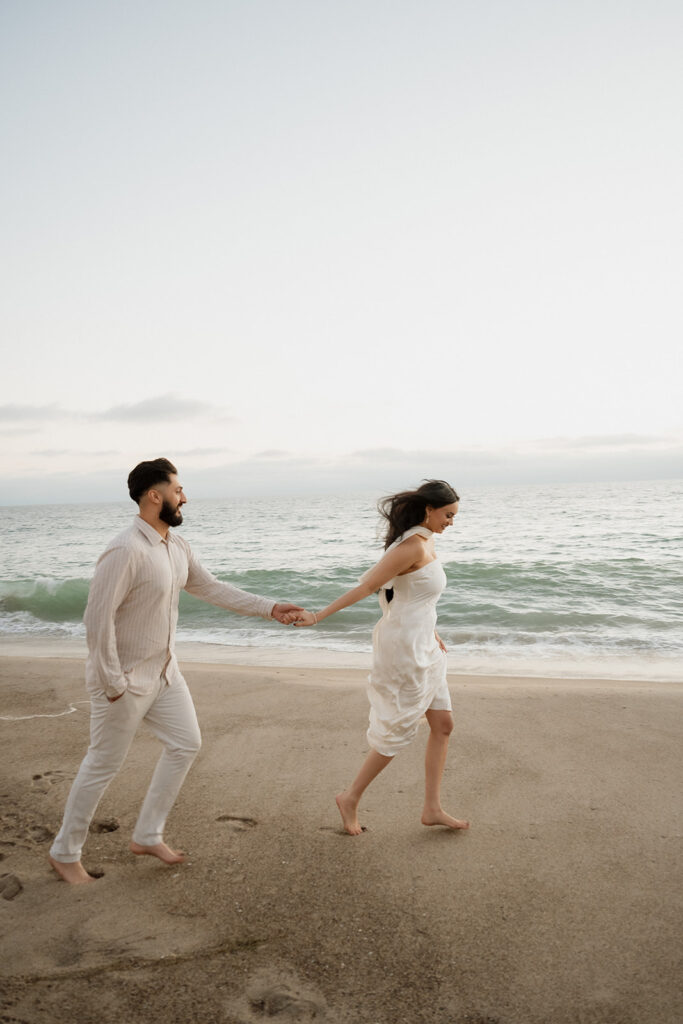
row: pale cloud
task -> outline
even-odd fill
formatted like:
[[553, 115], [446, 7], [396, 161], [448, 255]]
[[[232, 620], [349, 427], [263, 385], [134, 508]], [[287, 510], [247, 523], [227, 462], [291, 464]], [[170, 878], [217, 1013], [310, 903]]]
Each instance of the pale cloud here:
[[[172, 459], [182, 457], [181, 471], [188, 495], [193, 498], [313, 496], [361, 493], [376, 496], [419, 484], [425, 478], [447, 479], [464, 496], [492, 483], [523, 487], [537, 483], [582, 483], [632, 480], [683, 479], [683, 438], [639, 435], [599, 435], [582, 437], [547, 439], [529, 444], [441, 450], [432, 449], [368, 448], [337, 456], [289, 453], [279, 449], [266, 449], [248, 457], [223, 458], [208, 467], [204, 456], [219, 457], [221, 449], [202, 448], [171, 452]], [[26, 468], [21, 475], [5, 475], [1, 499], [6, 505], [53, 501], [119, 501], [125, 497], [124, 481], [130, 465], [93, 464], [90, 471], [69, 470], [60, 465], [48, 471]], [[57, 456], [59, 449], [45, 449], [36, 455]], [[63, 449], [64, 456], [76, 454], [75, 449]], [[91, 456], [109, 454], [113, 453], [86, 453]]]
[[210, 403], [200, 400], [183, 398], [172, 393], [155, 396], [135, 403], [117, 405], [93, 416], [94, 419], [136, 422], [146, 422], [150, 421], [194, 419], [214, 414], [223, 415], [223, 411], [217, 408]]
[[[139, 402], [116, 405], [101, 411], [92, 411], [64, 408], [56, 403], [41, 405], [17, 404], [12, 403], [0, 405], [0, 422], [11, 424], [32, 423], [46, 425], [67, 421], [139, 423], [192, 420], [208, 418], [222, 422], [235, 421], [224, 409], [202, 400], [182, 397], [172, 392], [143, 399]], [[36, 427], [3, 428], [9, 431], [24, 432], [40, 429]], [[224, 451], [228, 449], [215, 449]]]
[[683, 440], [667, 449], [655, 447], [635, 449], [624, 445], [616, 445], [614, 450], [570, 448], [564, 451], [530, 450], [507, 448], [434, 450], [368, 449], [337, 457], [285, 455], [258, 456], [216, 466], [210, 470], [189, 466], [183, 468], [184, 481], [196, 497], [264, 497], [299, 494], [317, 495], [359, 492], [380, 494], [419, 484], [425, 478], [446, 479], [464, 493], [492, 484], [520, 484], [623, 480], [640, 480], [683, 477]]
[[17, 404], [12, 403], [0, 405], [0, 421], [10, 422], [14, 423], [28, 421], [36, 422], [41, 421], [53, 421], [71, 417], [73, 414], [63, 409], [57, 404], [37, 405]]

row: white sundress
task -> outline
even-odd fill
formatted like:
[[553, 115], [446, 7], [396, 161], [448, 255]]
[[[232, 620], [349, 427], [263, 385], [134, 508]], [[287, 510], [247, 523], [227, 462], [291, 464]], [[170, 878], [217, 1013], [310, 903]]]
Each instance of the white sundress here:
[[[370, 746], [384, 756], [393, 756], [414, 739], [422, 717], [427, 710], [452, 710], [446, 677], [447, 660], [435, 637], [436, 617], [436, 603], [447, 582], [440, 560], [436, 559], [421, 568], [399, 576], [388, 582], [380, 592], [380, 604], [383, 614], [373, 630], [373, 660], [368, 682], [370, 717], [367, 738]], [[407, 531], [390, 546], [389, 550], [416, 533], [428, 539], [433, 534], [427, 528], [418, 526]], [[393, 587], [393, 599], [389, 602], [384, 591]]]

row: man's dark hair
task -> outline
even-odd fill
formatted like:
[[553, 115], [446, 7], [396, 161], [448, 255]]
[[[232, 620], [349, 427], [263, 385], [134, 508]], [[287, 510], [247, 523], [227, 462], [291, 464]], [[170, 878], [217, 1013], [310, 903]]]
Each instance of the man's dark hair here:
[[159, 483], [170, 482], [170, 474], [177, 475], [177, 468], [167, 458], [159, 458], [154, 460], [141, 462], [131, 471], [128, 477], [128, 488], [131, 499], [139, 504], [140, 498], [149, 490]]

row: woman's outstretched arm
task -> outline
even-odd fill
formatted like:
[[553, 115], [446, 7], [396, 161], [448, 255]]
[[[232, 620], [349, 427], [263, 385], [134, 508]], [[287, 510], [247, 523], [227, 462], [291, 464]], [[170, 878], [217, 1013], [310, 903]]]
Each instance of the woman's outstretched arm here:
[[319, 612], [303, 611], [293, 624], [298, 627], [314, 625], [333, 614], [371, 595], [396, 576], [408, 571], [424, 558], [424, 542], [417, 536], [412, 536], [389, 552], [377, 563], [360, 584], [345, 593]]

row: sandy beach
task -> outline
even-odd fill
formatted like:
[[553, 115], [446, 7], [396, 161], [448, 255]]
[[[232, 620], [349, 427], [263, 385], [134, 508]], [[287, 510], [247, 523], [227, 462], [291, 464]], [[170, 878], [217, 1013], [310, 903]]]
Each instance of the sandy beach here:
[[140, 730], [123, 769], [102, 800], [84, 856], [86, 868], [103, 876], [93, 885], [72, 888], [57, 879], [46, 860], [72, 779], [87, 746], [88, 712], [81, 658], [23, 656], [0, 657], [1, 716], [0, 979], [2, 1024], [172, 1022], [257, 1024], [268, 1019], [368, 1024], [674, 1024], [683, 1018], [681, 979], [681, 770], [683, 686], [668, 683], [449, 677], [456, 725], [444, 782], [444, 807], [473, 823], [468, 833], [420, 826], [425, 730], [370, 788], [361, 807], [366, 833], [353, 839], [342, 832], [332, 796], [351, 779], [364, 753], [367, 710], [362, 667], [183, 663], [203, 731], [204, 745], [169, 820], [168, 842], [189, 852], [188, 863], [172, 868], [130, 854], [126, 845], [160, 747], [148, 731]]

